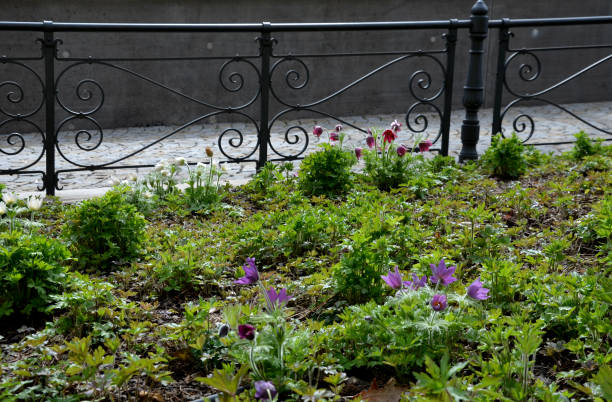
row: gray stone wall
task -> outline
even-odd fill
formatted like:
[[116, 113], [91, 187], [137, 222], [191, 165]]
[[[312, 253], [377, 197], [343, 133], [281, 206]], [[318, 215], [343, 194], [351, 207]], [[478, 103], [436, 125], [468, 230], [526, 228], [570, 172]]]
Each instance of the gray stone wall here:
[[[246, 0], [217, 1], [209, 0], [107, 0], [103, 1], [81, 0], [44, 1], [40, 0], [4, 0], [0, 19], [18, 21], [109, 22], [134, 22], [191, 23], [375, 21], [414, 20], [438, 20], [468, 17], [473, 0]], [[67, 106], [77, 110], [88, 110], [101, 100], [98, 88], [86, 83], [81, 89], [91, 91], [91, 100], [80, 100], [74, 94], [80, 80], [93, 78], [103, 87], [104, 103], [95, 116], [102, 127], [113, 127], [184, 123], [212, 110], [132, 75], [112, 67], [84, 64], [67, 70], [60, 81], [59, 97]], [[259, 49], [252, 33], [228, 34], [190, 33], [153, 34], [145, 33], [57, 33], [60, 39], [59, 56], [63, 58], [92, 57], [123, 59], [142, 57], [200, 57], [246, 55], [256, 55]], [[225, 60], [141, 61], [118, 60], [113, 63], [204, 102], [223, 106], [244, 104], [257, 93], [257, 76], [246, 63], [233, 63], [220, 76], [219, 72]], [[433, 62], [413, 59], [397, 64], [318, 108], [337, 116], [405, 112], [414, 101], [409, 92], [409, 77], [414, 72], [422, 68], [432, 73], [431, 93], [441, 85], [442, 76]], [[372, 52], [444, 48], [443, 31], [388, 31], [381, 32], [278, 33], [275, 54], [297, 53]], [[291, 68], [304, 73], [298, 64], [287, 63], [276, 71], [273, 81], [280, 96], [303, 104], [323, 97], [341, 88], [392, 58], [388, 56], [302, 58], [309, 70], [309, 83], [302, 90], [293, 90], [284, 85], [285, 75]], [[491, 18], [561, 17], [612, 14], [612, 2], [608, 0], [557, 1], [509, 0], [488, 0]], [[609, 43], [612, 36], [612, 26], [517, 29], [512, 47], [600, 43]], [[553, 92], [553, 100], [563, 102], [585, 102], [611, 99], [612, 63], [607, 63], [577, 81]], [[609, 49], [574, 52], [551, 52], [543, 56], [541, 78], [529, 88], [544, 88], [609, 53]], [[0, 64], [0, 81], [13, 80], [23, 83], [24, 101], [19, 104], [6, 104], [7, 87], [1, 89], [0, 102], [8, 108], [35, 106], [40, 99], [40, 88], [30, 72], [13, 65]], [[0, 56], [39, 56], [38, 33], [0, 32]], [[468, 35], [462, 29], [458, 41], [453, 104], [460, 107], [467, 66]], [[487, 83], [487, 105], [491, 105], [495, 72], [497, 31], [493, 30], [488, 44]], [[230, 80], [230, 72], [241, 73], [244, 82], [241, 91], [231, 92], [223, 87], [236, 88], [237, 83]], [[29, 61], [28, 65], [40, 73], [43, 64], [39, 61]], [[58, 74], [70, 65], [69, 61], [57, 62]], [[256, 117], [260, 106], [256, 102], [247, 112]], [[280, 111], [280, 105], [272, 103], [272, 111]], [[293, 113], [284, 117], [295, 119], [301, 115]], [[87, 91], [80, 94], [87, 99]]]

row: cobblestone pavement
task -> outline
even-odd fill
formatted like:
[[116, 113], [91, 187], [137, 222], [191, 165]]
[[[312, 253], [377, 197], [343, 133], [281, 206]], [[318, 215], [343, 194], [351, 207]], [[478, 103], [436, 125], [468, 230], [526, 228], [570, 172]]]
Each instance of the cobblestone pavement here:
[[[205, 161], [205, 146], [211, 146], [219, 160], [225, 159], [218, 150], [218, 135], [230, 128], [244, 133], [244, 142], [235, 150], [226, 141], [236, 135], [235, 131], [226, 132], [223, 143], [224, 150], [233, 156], [251, 152], [256, 145], [257, 140], [253, 127], [242, 123], [213, 123], [191, 126], [121, 162], [125, 165], [155, 164], [161, 160], [181, 156], [192, 162]], [[73, 161], [86, 166], [108, 162], [130, 154], [172, 132], [176, 127], [155, 126], [106, 130], [100, 146], [92, 151], [81, 150], [75, 145], [75, 132], [62, 132], [58, 140], [61, 152]], [[610, 138], [558, 109], [548, 106], [520, 107], [514, 115], [508, 115], [504, 122], [505, 131], [512, 131], [512, 120], [520, 113], [530, 114], [535, 124], [535, 132], [529, 143], [569, 141], [573, 140], [572, 134], [582, 130], [598, 138]], [[109, 186], [111, 177], [124, 178], [132, 174], [145, 175], [149, 168], [136, 169], [69, 172], [60, 174], [60, 184], [65, 189], [57, 195], [70, 194], [78, 199], [97, 194]], [[313, 125], [319, 125], [331, 130], [338, 122], [334, 119], [313, 119], [279, 122], [273, 127], [271, 136], [273, 147], [282, 154], [293, 154], [304, 146], [304, 134], [297, 129], [290, 130], [289, 135], [302, 134], [297, 144], [289, 144], [283, 140], [286, 130], [294, 126], [302, 126], [310, 137], [305, 155], [317, 149], [317, 142], [311, 133]], [[595, 125], [612, 132], [612, 102], [596, 103], [566, 105], [572, 112]], [[399, 115], [351, 116], [342, 119], [361, 128], [386, 128], [395, 118], [403, 124], [398, 141], [411, 145], [413, 139], [406, 128], [405, 116]], [[28, 135], [26, 150], [14, 156], [1, 155], [0, 168], [22, 166], [36, 159], [41, 151], [41, 136]], [[18, 192], [35, 192], [41, 176], [23, 176], [0, 176], [0, 183], [5, 183], [10, 190]], [[227, 173], [223, 178], [233, 184], [245, 183], [255, 172], [255, 163], [226, 164]], [[452, 113], [449, 155], [457, 157], [461, 149], [460, 134], [463, 111], [457, 110]], [[480, 155], [490, 143], [492, 109], [483, 109], [481, 113], [481, 136], [478, 149]], [[365, 134], [345, 125], [345, 143], [347, 147], [365, 146]], [[439, 121], [428, 115], [429, 126], [423, 139], [435, 137], [439, 127]], [[570, 149], [571, 145], [540, 146], [544, 152], [559, 152]], [[75, 168], [57, 153], [57, 169]], [[93, 146], [99, 137], [94, 134], [90, 142], [82, 141], [82, 147]], [[44, 170], [44, 158], [30, 169]], [[7, 150], [6, 136], [0, 139], [0, 148]], [[269, 148], [269, 158], [279, 157]], [[253, 159], [257, 158], [258, 152], [254, 152]], [[81, 139], [85, 140], [86, 135], [81, 134]]]

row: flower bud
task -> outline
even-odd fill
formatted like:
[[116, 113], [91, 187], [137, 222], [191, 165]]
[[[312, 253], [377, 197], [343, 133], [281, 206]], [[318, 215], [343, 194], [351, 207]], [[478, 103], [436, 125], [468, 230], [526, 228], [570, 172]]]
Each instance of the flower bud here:
[[398, 156], [402, 157], [406, 154], [407, 150], [407, 148], [403, 145], [401, 145], [397, 148], [397, 152]]
[[222, 338], [228, 335], [229, 331], [230, 328], [228, 324], [223, 324], [219, 329], [218, 335], [221, 339]]
[[212, 148], [207, 146], [205, 149], [206, 155], [211, 158], [212, 158], [214, 154]]
[[367, 144], [369, 148], [373, 148], [375, 144], [375, 140], [373, 136], [372, 135], [370, 130], [367, 130], [371, 133], [370, 134], [366, 139], [366, 144]]

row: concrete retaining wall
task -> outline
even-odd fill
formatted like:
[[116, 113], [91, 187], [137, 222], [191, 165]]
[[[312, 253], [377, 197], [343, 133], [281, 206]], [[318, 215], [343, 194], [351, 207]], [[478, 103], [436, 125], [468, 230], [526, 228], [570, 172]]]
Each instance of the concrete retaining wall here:
[[[40, 0], [4, 0], [0, 19], [17, 21], [112, 22], [222, 23], [270, 21], [284, 22], [434, 20], [468, 17], [474, 0], [236, 0], [229, 1], [197, 0], [107, 0], [103, 1], [79, 0], [46, 1]], [[78, 100], [75, 96], [76, 83], [85, 78], [95, 78], [104, 90], [104, 103], [95, 116], [104, 127], [112, 127], [183, 123], [211, 110], [121, 71], [103, 66], [85, 65], [67, 71], [59, 88], [60, 97], [71, 107], [82, 111], [94, 106], [99, 97], [96, 87], [85, 84], [83, 88], [91, 90], [92, 101]], [[64, 58], [93, 56], [112, 58], [256, 55], [258, 50], [253, 34], [96, 34], [57, 33], [63, 42], [59, 48], [59, 56]], [[225, 73], [239, 72], [245, 81], [239, 92], [228, 92], [221, 84], [218, 73], [225, 60], [193, 60], [154, 62], [115, 61], [120, 65], [200, 100], [222, 106], [243, 104], [257, 92], [257, 77], [246, 63], [234, 63]], [[276, 36], [275, 54], [296, 53], [371, 52], [444, 48], [440, 31], [396, 32], [281, 33]], [[355, 115], [405, 112], [414, 101], [408, 92], [409, 77], [416, 70], [424, 68], [433, 74], [432, 90], [442, 82], [434, 64], [411, 61], [400, 63], [319, 108], [336, 115]], [[391, 56], [302, 58], [309, 68], [310, 82], [303, 90], [292, 90], [282, 83], [291, 67], [303, 73], [296, 64], [278, 70], [273, 79], [281, 97], [305, 103], [322, 97], [339, 89], [390, 59]], [[555, 1], [512, 0], [488, 0], [491, 18], [563, 17], [612, 14], [611, 0]], [[612, 26], [517, 29], [512, 47], [602, 43], [609, 43], [612, 36]], [[586, 102], [612, 99], [612, 63], [608, 63], [553, 93], [553, 99], [562, 102]], [[575, 52], [550, 52], [542, 58], [542, 76], [532, 88], [544, 88], [609, 53], [610, 49]], [[40, 46], [34, 41], [41, 34], [10, 32], [0, 32], [0, 56], [37, 56]], [[40, 98], [40, 87], [27, 72], [14, 66], [0, 64], [0, 81], [11, 80], [24, 82], [25, 96], [23, 103], [5, 107], [19, 107]], [[469, 41], [465, 32], [459, 33], [453, 103], [460, 108], [467, 66], [467, 48]], [[491, 105], [496, 56], [494, 48], [498, 33], [494, 30], [489, 41], [487, 76], [487, 105]], [[236, 85], [226, 73], [220, 78], [230, 89]], [[255, 103], [248, 112], [257, 117], [259, 104]], [[36, 71], [41, 71], [41, 61], [29, 63]], [[6, 106], [6, 91], [3, 87], [0, 100]], [[59, 62], [58, 73], [70, 63]], [[272, 105], [272, 110], [280, 110], [278, 105]], [[300, 115], [290, 114], [287, 118], [296, 118]]]

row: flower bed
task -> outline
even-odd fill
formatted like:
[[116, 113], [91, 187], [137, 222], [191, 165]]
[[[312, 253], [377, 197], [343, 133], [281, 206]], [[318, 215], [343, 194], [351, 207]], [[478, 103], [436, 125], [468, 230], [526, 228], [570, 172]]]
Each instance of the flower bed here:
[[[266, 166], [248, 185], [235, 188], [218, 186], [221, 171], [209, 149], [203, 164], [191, 165], [182, 160], [164, 162], [147, 178], [119, 184], [104, 197], [71, 206], [52, 200], [22, 200], [6, 190], [2, 193], [0, 248], [0, 314], [5, 324], [1, 331], [0, 399], [5, 400], [192, 400], [215, 393], [223, 400], [335, 400], [355, 397], [380, 400], [528, 400], [609, 399], [612, 395], [612, 307], [612, 148], [589, 142], [582, 134], [574, 151], [559, 157], [524, 149], [514, 138], [499, 139], [478, 164], [457, 165], [449, 158], [422, 154], [431, 146], [421, 139], [402, 144], [400, 127], [395, 123], [388, 131], [372, 134], [357, 151], [342, 149], [341, 127], [331, 131], [319, 154], [308, 158], [296, 177], [291, 166]], [[175, 180], [180, 169], [188, 170], [187, 188], [180, 191]], [[350, 169], [361, 157], [366, 163], [362, 174]]]

